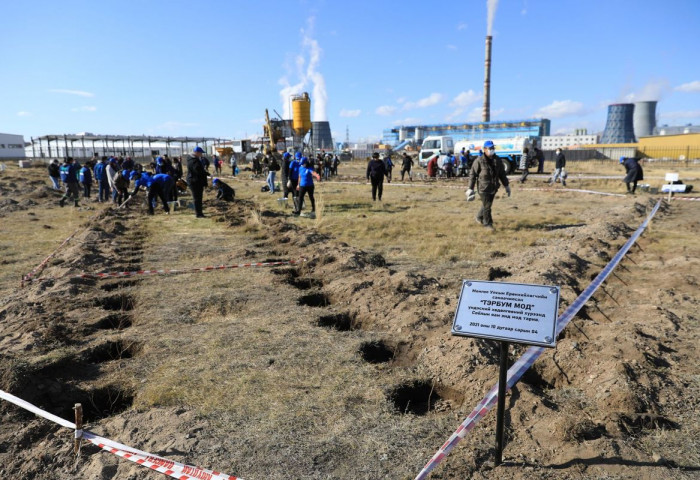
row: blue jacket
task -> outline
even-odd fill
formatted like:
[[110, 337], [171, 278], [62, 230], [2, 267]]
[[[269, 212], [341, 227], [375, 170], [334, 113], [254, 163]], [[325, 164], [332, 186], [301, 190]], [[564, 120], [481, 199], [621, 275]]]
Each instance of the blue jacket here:
[[299, 170], [301, 165], [300, 164], [299, 160], [295, 159], [290, 162], [289, 167], [289, 179], [294, 180], [298, 180], [299, 178]]
[[132, 175], [131, 180], [134, 182], [135, 192], [141, 187], [145, 187], [145, 188], [149, 187], [152, 180], [152, 176], [144, 171], [139, 178], [139, 176], [133, 177]]
[[79, 176], [80, 182], [84, 184], [91, 184], [92, 182], [92, 173], [90, 169], [86, 166], [85, 166], [80, 169]]
[[70, 183], [78, 183], [79, 167], [76, 163], [62, 164], [59, 169], [61, 178], [62, 181], [67, 184]]
[[166, 191], [172, 188], [173, 184], [173, 180], [171, 176], [167, 174], [157, 174], [150, 177], [150, 182], [146, 183], [149, 188], [154, 184], [158, 184], [161, 187]]
[[99, 162], [95, 165], [94, 170], [94, 176], [96, 180], [100, 181], [104, 180], [106, 181], [107, 179], [105, 174], [105, 170], [106, 164], [101, 162]]
[[[298, 171], [299, 177], [299, 187], [308, 187], [314, 185], [313, 178], [314, 169], [310, 167], [300, 166]], [[290, 171], [291, 173], [291, 168]]]

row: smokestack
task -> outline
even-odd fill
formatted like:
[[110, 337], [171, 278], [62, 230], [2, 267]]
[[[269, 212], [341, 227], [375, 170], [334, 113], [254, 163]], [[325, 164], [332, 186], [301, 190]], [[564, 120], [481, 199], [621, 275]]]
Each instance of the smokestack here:
[[491, 56], [492, 36], [486, 36], [485, 55], [485, 69], [484, 92], [484, 98], [482, 118], [483, 122], [490, 122], [490, 87], [491, 65]]

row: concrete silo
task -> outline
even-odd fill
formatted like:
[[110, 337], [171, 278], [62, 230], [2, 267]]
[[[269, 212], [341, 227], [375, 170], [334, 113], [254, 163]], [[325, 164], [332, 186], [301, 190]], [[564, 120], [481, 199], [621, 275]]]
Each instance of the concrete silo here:
[[600, 143], [604, 144], [625, 143], [635, 143], [634, 124], [633, 117], [635, 108], [634, 104], [613, 104], [608, 106], [608, 115], [605, 129], [601, 138]]
[[643, 101], [641, 102], [635, 102], [633, 120], [635, 136], [638, 140], [640, 137], [652, 135], [654, 129], [656, 125], [656, 111], [657, 101]]

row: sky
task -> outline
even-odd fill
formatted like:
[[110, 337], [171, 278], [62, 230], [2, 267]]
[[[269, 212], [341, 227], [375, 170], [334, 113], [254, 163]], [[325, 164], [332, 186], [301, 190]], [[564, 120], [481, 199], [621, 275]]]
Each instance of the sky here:
[[484, 73], [484, 47], [488, 18], [492, 19], [493, 50], [491, 102], [491, 120], [549, 117], [554, 135], [586, 127], [592, 134], [603, 130], [609, 103], [658, 99], [658, 123], [671, 125], [700, 124], [700, 0], [488, 0], [456, 0], [437, 1], [243, 0], [159, 0], [43, 1], [4, 2], [0, 9], [4, 20], [0, 45], [0, 132], [31, 136], [86, 132], [99, 134], [247, 138], [261, 135], [265, 109], [289, 119], [290, 94], [308, 91], [312, 102], [312, 121], [329, 120], [335, 141], [362, 142], [380, 139], [383, 129], [403, 125], [481, 121]]

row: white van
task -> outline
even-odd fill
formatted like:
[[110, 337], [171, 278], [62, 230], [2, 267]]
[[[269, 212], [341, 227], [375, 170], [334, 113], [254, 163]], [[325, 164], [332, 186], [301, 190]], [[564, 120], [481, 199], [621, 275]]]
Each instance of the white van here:
[[442, 157], [446, 156], [450, 151], [454, 151], [454, 142], [452, 136], [428, 136], [423, 141], [418, 161], [420, 166], [427, 167], [427, 164], [430, 159], [437, 154], [441, 156], [438, 159], [438, 164], [442, 166]]

